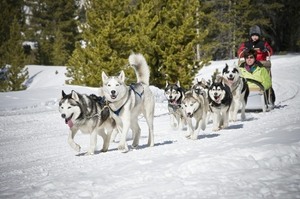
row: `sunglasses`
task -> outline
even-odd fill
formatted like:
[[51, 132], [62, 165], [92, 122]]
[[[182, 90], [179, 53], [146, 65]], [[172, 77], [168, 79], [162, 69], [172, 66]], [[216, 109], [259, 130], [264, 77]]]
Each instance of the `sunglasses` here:
[[245, 59], [254, 59], [254, 56], [249, 56]]

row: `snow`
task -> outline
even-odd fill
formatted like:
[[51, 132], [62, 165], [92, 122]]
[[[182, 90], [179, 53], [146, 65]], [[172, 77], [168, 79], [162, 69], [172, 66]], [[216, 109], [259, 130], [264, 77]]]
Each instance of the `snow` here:
[[[155, 140], [155, 147], [147, 147], [146, 123], [143, 117], [138, 118], [142, 129], [140, 145], [139, 149], [132, 149], [127, 153], [122, 153], [117, 150], [118, 143], [112, 142], [108, 152], [87, 156], [78, 155], [67, 143], [68, 128], [58, 111], [58, 102], [60, 98], [62, 89], [69, 92], [73, 89], [81, 93], [93, 93], [98, 94], [98, 88], [66, 85], [65, 67], [35, 66], [28, 66], [30, 78], [26, 83], [29, 88], [24, 91], [0, 93], [0, 155], [1, 159], [0, 170], [0, 198], [120, 198], [124, 199], [193, 198], [300, 198], [300, 93], [299, 67], [300, 54], [288, 54], [272, 56], [273, 83], [277, 99], [275, 109], [269, 112], [246, 112], [247, 120], [234, 122], [226, 129], [216, 132], [212, 132], [212, 123], [209, 123], [205, 131], [199, 131], [198, 140], [189, 140], [184, 137], [184, 131], [171, 129], [167, 112], [167, 104], [163, 95], [163, 90], [152, 87], [156, 97], [156, 104], [154, 124]], [[238, 60], [216, 61], [199, 72], [199, 77], [210, 77], [215, 68], [223, 68], [225, 63], [232, 64]], [[82, 146], [82, 152], [87, 151], [89, 144], [89, 136], [78, 133], [74, 140]], [[102, 140], [99, 136], [98, 141], [99, 151], [101, 148]], [[129, 146], [133, 140], [128, 140]]]

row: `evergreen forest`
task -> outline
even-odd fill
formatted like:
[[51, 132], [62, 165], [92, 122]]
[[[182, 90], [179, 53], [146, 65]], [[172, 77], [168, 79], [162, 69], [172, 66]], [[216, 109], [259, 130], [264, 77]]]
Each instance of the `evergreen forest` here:
[[189, 88], [194, 77], [201, 68], [213, 60], [224, 60], [237, 57], [236, 53], [240, 43], [249, 39], [249, 28], [254, 25], [258, 25], [261, 29], [263, 38], [269, 42], [274, 50], [275, 54], [281, 54], [300, 51], [300, 1], [284, 0], [225, 0], [114, 0], [107, 1], [101, 0], [1, 0], [0, 12], [0, 91], [12, 91], [25, 89], [23, 82], [28, 76], [28, 72], [24, 66], [29, 64], [63, 66], [67, 67], [67, 75], [71, 79], [66, 83], [86, 86], [97, 87], [101, 85], [101, 72], [104, 71], [111, 75], [117, 75], [121, 69], [125, 71], [129, 83], [135, 82], [135, 76], [133, 71], [128, 65], [128, 57], [132, 52], [143, 53], [151, 69], [150, 84], [161, 88], [165, 87], [165, 81], [174, 82], [180, 81], [181, 86]]

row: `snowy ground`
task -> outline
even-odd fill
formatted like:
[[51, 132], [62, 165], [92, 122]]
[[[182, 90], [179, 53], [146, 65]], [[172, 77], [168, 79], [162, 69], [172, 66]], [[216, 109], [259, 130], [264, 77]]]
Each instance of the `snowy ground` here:
[[[139, 119], [143, 131], [139, 149], [132, 150], [127, 153], [120, 153], [117, 149], [117, 143], [111, 143], [108, 153], [98, 153], [92, 156], [80, 156], [67, 144], [68, 127], [61, 118], [58, 109], [58, 102], [63, 88], [67, 93], [73, 89], [82, 93], [98, 93], [98, 89], [84, 87], [65, 85], [64, 80], [65, 67], [54, 67], [30, 66], [29, 70], [31, 79], [27, 83], [29, 87], [26, 91], [0, 93], [0, 154], [1, 158], [0, 169], [0, 198], [120, 198], [124, 199], [191, 198], [300, 198], [300, 81], [299, 54], [291, 54], [283, 56], [273, 56], [272, 60], [273, 82], [277, 96], [276, 109], [266, 113], [258, 112], [248, 112], [246, 121], [238, 121], [230, 124], [229, 128], [216, 132], [212, 132], [212, 123], [208, 124], [207, 129], [199, 133], [198, 140], [194, 141], [185, 138], [182, 131], [175, 131], [170, 128], [167, 112], [167, 104], [162, 94], [162, 90], [153, 88], [157, 98], [155, 118], [154, 122], [155, 132], [155, 147], [146, 147], [147, 139], [145, 118]], [[225, 61], [213, 62], [211, 66], [200, 71], [199, 76], [210, 76], [214, 68], [223, 68]], [[85, 152], [89, 144], [89, 137], [80, 133], [74, 138], [82, 147]], [[98, 143], [100, 149], [102, 141], [99, 136]], [[232, 64], [235, 60], [228, 60], [227, 64]]]

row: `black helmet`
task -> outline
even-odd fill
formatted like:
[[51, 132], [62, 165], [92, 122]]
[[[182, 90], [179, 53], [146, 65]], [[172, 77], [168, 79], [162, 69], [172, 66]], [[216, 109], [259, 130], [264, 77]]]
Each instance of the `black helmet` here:
[[250, 29], [249, 34], [250, 36], [254, 35], [261, 36], [261, 30], [259, 26], [255, 25], [256, 26], [252, 26]]

